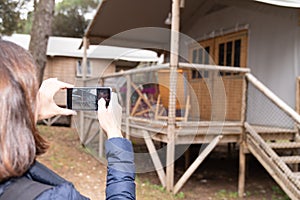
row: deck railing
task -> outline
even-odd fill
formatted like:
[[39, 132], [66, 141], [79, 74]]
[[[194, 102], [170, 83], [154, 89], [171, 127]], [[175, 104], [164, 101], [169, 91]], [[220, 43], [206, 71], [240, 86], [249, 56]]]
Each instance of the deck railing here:
[[[245, 170], [245, 152], [248, 146], [250, 151], [261, 161], [263, 165], [284, 190], [292, 199], [300, 196], [298, 191], [300, 184], [297, 177], [298, 163], [300, 163], [300, 156], [288, 157], [275, 150], [279, 148], [287, 148], [289, 153], [298, 153], [289, 148], [300, 147], [298, 129], [299, 131], [300, 116], [289, 106], [253, 76], [248, 68], [243, 68], [184, 63], [179, 63], [177, 68], [176, 111], [175, 128], [174, 133], [168, 131], [168, 120], [169, 87], [170, 77], [169, 64], [165, 64], [115, 73], [101, 77], [100, 81], [95, 79], [88, 80], [85, 85], [94, 84], [100, 84], [114, 88], [118, 95], [123, 109], [123, 130], [127, 136], [144, 138], [147, 148], [153, 152], [155, 148], [152, 139], [168, 143], [167, 135], [172, 134], [176, 135], [175, 144], [209, 143], [208, 148], [203, 149], [196, 160], [182, 176], [174, 188], [177, 193], [183, 185], [205, 158], [219, 142], [240, 142], [240, 161], [239, 194], [243, 194]], [[87, 131], [85, 141], [90, 144], [98, 156], [103, 156], [103, 134], [99, 134], [97, 127], [95, 132]], [[166, 186], [166, 174], [159, 166], [164, 166], [155, 152], [151, 156], [160, 179], [163, 186]], [[91, 114], [85, 116], [84, 122], [91, 120], [91, 123], [87, 123], [88, 129], [92, 129], [93, 120], [97, 121], [96, 115]]]
[[[233, 107], [235, 106], [234, 103], [238, 103], [240, 108], [231, 109], [231, 107], [223, 108], [224, 112], [231, 114], [233, 109], [236, 112], [241, 112], [241, 104], [243, 93], [243, 84], [244, 74], [250, 71], [248, 68], [243, 68], [220, 66], [196, 64], [184, 63], [179, 63], [178, 67], [177, 86], [177, 104], [176, 108], [179, 110], [185, 107], [187, 96], [190, 96], [192, 109], [189, 114], [189, 120], [197, 121], [204, 120], [214, 120], [215, 115], [221, 115], [217, 111], [212, 109], [212, 104], [224, 107], [226, 103]], [[120, 72], [104, 76], [101, 78], [103, 85], [110, 86], [116, 89], [123, 98], [121, 102], [128, 115], [133, 114], [131, 108], [136, 101], [135, 96], [136, 91], [141, 90], [143, 95], [149, 95], [155, 96], [155, 102], [157, 99], [157, 95], [160, 94], [160, 102], [167, 111], [168, 103], [169, 81], [170, 77], [168, 69], [169, 69], [169, 64], [164, 64], [162, 65], [154, 66]], [[239, 121], [242, 115], [236, 113], [231, 116], [227, 116], [228, 121]], [[146, 97], [141, 99], [151, 111], [150, 106], [145, 99], [150, 97]], [[136, 114], [150, 114], [141, 111], [141, 113], [137, 112]], [[131, 95], [131, 103], [129, 98], [125, 99], [129, 95]], [[200, 93], [206, 96], [201, 98]], [[185, 111], [178, 111], [178, 112], [182, 114]], [[198, 105], [194, 102], [198, 100]], [[154, 112], [155, 115], [155, 110], [151, 110]], [[209, 104], [207, 106], [203, 104]], [[154, 107], [157, 105], [151, 105]]]
[[298, 149], [300, 147], [299, 132], [300, 117], [298, 113], [288, 105], [263, 84], [252, 75], [249, 72], [246, 76], [248, 82], [247, 109], [247, 117], [245, 125], [245, 129], [247, 132], [246, 139], [248, 148], [253, 155], [258, 159], [265, 168], [291, 199], [300, 199], [300, 184], [298, 174], [298, 165], [300, 162], [300, 157]]
[[[220, 131], [226, 121], [226, 126], [231, 127], [235, 126], [242, 127], [246, 114], [246, 91], [245, 74], [251, 71], [250, 69], [244, 68], [188, 63], [179, 63], [178, 68], [176, 99], [176, 115], [176, 127], [182, 127], [182, 133], [189, 127], [206, 126], [211, 126], [213, 121]], [[124, 131], [129, 138], [130, 132], [130, 127], [141, 122], [149, 125], [142, 128], [151, 131], [166, 133], [166, 128], [168, 124], [167, 118], [168, 114], [169, 92], [169, 83], [170, 79], [169, 70], [169, 63], [152, 66], [109, 74], [97, 79], [87, 79], [85, 85], [100, 85], [112, 87], [118, 94], [123, 110], [123, 123]], [[85, 121], [96, 117], [96, 115], [85, 115], [84, 125], [86, 128], [80, 130], [84, 130], [94, 126]], [[91, 141], [90, 136], [84, 136], [84, 141]], [[188, 95], [190, 99], [190, 103], [186, 103]], [[85, 131], [82, 135], [87, 135], [89, 131]], [[160, 102], [157, 101], [160, 95]], [[91, 135], [95, 138], [95, 133]]]

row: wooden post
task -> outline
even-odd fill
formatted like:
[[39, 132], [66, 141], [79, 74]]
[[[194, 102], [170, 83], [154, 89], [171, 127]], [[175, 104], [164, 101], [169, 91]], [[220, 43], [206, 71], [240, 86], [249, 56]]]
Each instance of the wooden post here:
[[[299, 114], [300, 112], [299, 102], [300, 98], [299, 100], [300, 90], [299, 92], [300, 86], [300, 77], [297, 77], [296, 80], [296, 99], [295, 97], [296, 103], [295, 108], [297, 113]], [[299, 133], [299, 126], [298, 128], [297, 123], [294, 123], [294, 128], [296, 131], [294, 138], [295, 143], [296, 142], [299, 142], [300, 138]], [[292, 166], [294, 171], [299, 171], [299, 167], [298, 164], [295, 164]], [[299, 150], [294, 148], [293, 153], [298, 154]], [[300, 15], [300, 10], [299, 13]]]
[[238, 195], [241, 199], [243, 197], [245, 189], [245, 181], [246, 163], [245, 147], [246, 145], [244, 136], [244, 132], [245, 132], [243, 129], [242, 138], [243, 136], [243, 140], [240, 144], [239, 151], [239, 171], [238, 188]]
[[[242, 132], [241, 139], [239, 147], [239, 169], [238, 188], [238, 194], [240, 198], [242, 198], [244, 194], [245, 190], [245, 186], [246, 166], [246, 134], [245, 127], [243, 126], [243, 130]], [[243, 80], [242, 91], [243, 92], [242, 97], [241, 117], [241, 120], [242, 124], [244, 124], [246, 120], [247, 108], [247, 83], [246, 78], [247, 77], [243, 76]]]
[[296, 112], [299, 113], [300, 113], [300, 106], [299, 105], [300, 101], [299, 97], [300, 99], [300, 77], [297, 77], [296, 80], [296, 106], [295, 106], [296, 108]]
[[85, 36], [83, 39], [83, 57], [81, 65], [82, 65], [82, 73], [83, 85], [85, 86], [86, 77], [87, 73], [87, 54], [88, 44], [88, 40]]
[[126, 94], [126, 122], [125, 120], [126, 126], [125, 124], [126, 128], [126, 138], [129, 139], [130, 135], [129, 119], [130, 115], [131, 101], [131, 80], [130, 75], [126, 75], [127, 84], [126, 87], [127, 87]]
[[183, 186], [186, 182], [191, 176], [194, 172], [200, 165], [209, 154], [216, 146], [222, 138], [223, 137], [222, 135], [218, 135], [206, 146], [202, 152], [199, 152], [199, 155], [182, 176], [175, 185], [174, 190], [175, 195]]
[[156, 171], [163, 187], [167, 186], [166, 185], [165, 180], [165, 173], [163, 169], [163, 166], [160, 159], [154, 144], [148, 131], [144, 130], [143, 131], [144, 135], [143, 133], [144, 140], [148, 149], [150, 155], [154, 165]]
[[[84, 48], [82, 61], [81, 66], [82, 64], [82, 73], [83, 73], [82, 77], [83, 87], [86, 86], [86, 80], [87, 64], [87, 56], [88, 42], [86, 37], [83, 37], [83, 48]], [[80, 111], [79, 114], [80, 131], [80, 140], [83, 141], [84, 135], [84, 112], [82, 111]]]
[[167, 153], [166, 179], [166, 188], [169, 192], [173, 190], [174, 183], [175, 149], [175, 128], [176, 106], [176, 89], [178, 57], [179, 47], [179, 36], [180, 4], [180, 0], [172, 0], [172, 23], [171, 27], [170, 56], [170, 83], [169, 96], [168, 129], [167, 138], [168, 136]]
[[[99, 126], [99, 157], [101, 162], [103, 158], [105, 161], [105, 146], [104, 148], [105, 144], [105, 134], [103, 129]], [[103, 87], [105, 82], [105, 81], [102, 77], [99, 82], [99, 85]], [[97, 119], [98, 121], [98, 118]]]

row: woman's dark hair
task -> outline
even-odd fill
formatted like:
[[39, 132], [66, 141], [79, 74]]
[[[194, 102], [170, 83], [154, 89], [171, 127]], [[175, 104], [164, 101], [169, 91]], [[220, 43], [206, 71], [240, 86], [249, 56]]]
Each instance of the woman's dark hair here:
[[30, 53], [21, 47], [13, 43], [6, 41], [0, 39], [0, 182], [9, 178], [19, 176], [26, 172], [32, 164], [37, 156], [45, 152], [48, 147], [47, 143], [39, 134], [36, 125], [35, 113], [36, 111], [38, 86], [39, 86], [37, 79], [37, 69], [34, 61]]

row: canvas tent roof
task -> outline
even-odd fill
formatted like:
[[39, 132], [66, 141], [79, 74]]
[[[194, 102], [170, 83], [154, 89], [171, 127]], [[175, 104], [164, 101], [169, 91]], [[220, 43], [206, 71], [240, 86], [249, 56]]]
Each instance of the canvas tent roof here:
[[300, 1], [298, 0], [255, 0], [255, 1], [271, 4], [279, 6], [289, 7], [300, 8]]
[[[93, 19], [89, 25], [85, 33], [85, 37], [89, 38], [89, 43], [95, 45], [99, 44], [103, 42], [107, 45], [113, 45], [131, 47], [138, 47], [143, 46], [130, 41], [140, 41], [150, 43], [155, 43], [165, 45], [170, 41], [170, 35], [166, 33], [157, 37], [151, 32], [136, 32], [136, 34], [116, 36], [118, 34], [122, 32], [142, 27], [150, 27], [171, 28], [165, 22], [171, 11], [172, 0], [120, 0], [102, 0]], [[210, 14], [231, 6], [240, 7], [244, 7], [257, 10], [261, 9], [262, 1], [272, 3], [270, 4], [264, 4], [263, 9], [265, 11], [272, 7], [272, 12], [284, 12], [284, 10], [278, 6], [270, 5], [275, 2], [279, 5], [283, 2], [290, 2], [286, 6], [291, 5], [300, 8], [300, 1], [296, 0], [215, 0], [184, 0], [182, 5], [183, 7], [180, 18], [180, 30], [183, 34], [199, 18]], [[114, 35], [115, 39], [106, 40]]]
[[[136, 62], [141, 61], [158, 61], [157, 53], [149, 50], [145, 50], [128, 48], [118, 48], [118, 47], [91, 45], [88, 51], [88, 58], [107, 59], [117, 60], [134, 61]], [[83, 57], [83, 50], [78, 49], [81, 43], [82, 39], [80, 38], [56, 37], [51, 36], [49, 39], [47, 49], [47, 56], [60, 56], [75, 57], [79, 57], [77, 58]], [[11, 36], [3, 36], [2, 38], [9, 41], [13, 42], [21, 46], [26, 49], [29, 49], [30, 35], [22, 34], [14, 34]]]

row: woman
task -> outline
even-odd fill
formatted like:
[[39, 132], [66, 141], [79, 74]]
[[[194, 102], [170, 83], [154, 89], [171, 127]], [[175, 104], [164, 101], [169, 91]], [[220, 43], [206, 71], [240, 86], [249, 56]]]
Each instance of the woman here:
[[[36, 161], [36, 157], [46, 152], [48, 145], [46, 141], [39, 135], [36, 125], [37, 120], [51, 117], [57, 115], [73, 115], [77, 113], [73, 111], [58, 107], [53, 100], [55, 94], [58, 90], [73, 86], [54, 79], [49, 79], [43, 82], [40, 88], [38, 88], [37, 74], [37, 70], [32, 57], [27, 51], [15, 44], [7, 41], [0, 40], [0, 184], [0, 199], [27, 200], [33, 199], [42, 200], [52, 199], [59, 200], [83, 200], [88, 199], [80, 194], [74, 187], [73, 184], [65, 180], [41, 164]], [[106, 199], [135, 199], [134, 169], [132, 145], [129, 141], [123, 138], [120, 129], [120, 124], [121, 108], [117, 101], [116, 95], [113, 93], [111, 101], [106, 110], [104, 99], [99, 99], [99, 105], [98, 116], [101, 126], [107, 134], [108, 138], [106, 142], [106, 152], [108, 163]]]

